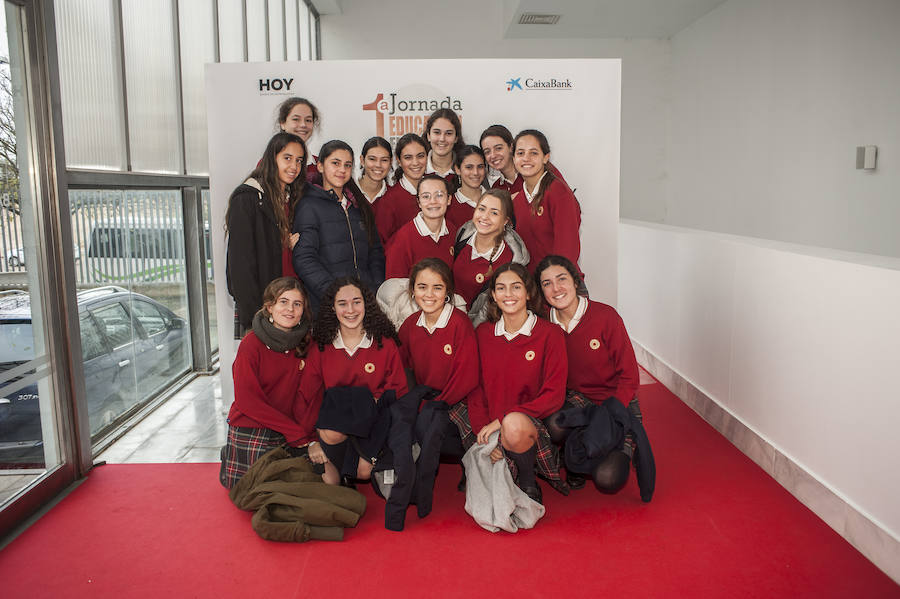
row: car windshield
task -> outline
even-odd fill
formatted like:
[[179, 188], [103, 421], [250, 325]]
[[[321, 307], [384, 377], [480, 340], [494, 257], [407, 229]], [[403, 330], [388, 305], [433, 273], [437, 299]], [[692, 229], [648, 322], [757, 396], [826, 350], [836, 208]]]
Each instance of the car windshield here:
[[0, 322], [0, 363], [22, 362], [34, 359], [34, 340], [31, 322]]

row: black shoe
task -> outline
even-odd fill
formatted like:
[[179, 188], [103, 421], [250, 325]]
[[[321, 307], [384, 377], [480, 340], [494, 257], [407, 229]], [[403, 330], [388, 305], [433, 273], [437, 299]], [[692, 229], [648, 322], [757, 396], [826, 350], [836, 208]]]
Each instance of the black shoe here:
[[466, 482], [467, 481], [465, 469], [462, 469], [461, 477], [458, 483], [457, 488], [458, 492], [466, 492]]
[[542, 492], [540, 487], [536, 483], [535, 486], [526, 487], [521, 490], [531, 499], [539, 504], [543, 504], [542, 499]]
[[355, 486], [354, 478], [349, 476], [344, 475], [341, 478], [340, 486], [346, 487], [352, 489], [356, 490], [356, 484]]
[[570, 488], [574, 490], [579, 490], [585, 487], [586, 482], [586, 478], [584, 475], [572, 472], [567, 471], [566, 476], [566, 481]]

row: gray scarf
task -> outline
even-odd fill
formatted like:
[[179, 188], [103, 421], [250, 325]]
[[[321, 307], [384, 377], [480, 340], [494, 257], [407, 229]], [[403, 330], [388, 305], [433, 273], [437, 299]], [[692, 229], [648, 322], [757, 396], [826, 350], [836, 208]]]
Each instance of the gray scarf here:
[[297, 348], [309, 332], [309, 326], [307, 321], [303, 320], [296, 326], [289, 331], [284, 331], [276, 327], [273, 323], [269, 322], [267, 313], [264, 309], [257, 312], [254, 317], [252, 323], [252, 329], [254, 333], [266, 346], [275, 351], [284, 352]]

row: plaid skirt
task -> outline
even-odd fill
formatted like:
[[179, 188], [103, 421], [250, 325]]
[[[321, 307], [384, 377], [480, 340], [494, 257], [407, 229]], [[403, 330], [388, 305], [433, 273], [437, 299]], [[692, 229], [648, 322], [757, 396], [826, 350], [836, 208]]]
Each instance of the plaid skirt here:
[[[544, 479], [556, 490], [564, 495], [569, 495], [570, 488], [561, 475], [560, 470], [561, 459], [558, 447], [552, 443], [549, 433], [541, 420], [528, 415], [538, 434], [535, 463], [536, 473]], [[469, 419], [467, 407], [464, 402], [459, 402], [450, 409], [449, 416], [451, 421], [457, 426], [465, 449], [468, 450], [477, 440], [477, 436], [473, 431]], [[504, 454], [506, 463], [515, 482], [518, 478], [518, 470], [516, 465], [510, 457]]]
[[230, 490], [248, 470], [257, 459], [270, 450], [284, 445], [286, 441], [284, 435], [273, 430], [264, 428], [238, 427], [229, 425], [226, 444], [221, 450], [220, 483]]
[[562, 409], [581, 408], [587, 407], [593, 404], [591, 400], [585, 396], [580, 392], [573, 389], [567, 389], [566, 398]]

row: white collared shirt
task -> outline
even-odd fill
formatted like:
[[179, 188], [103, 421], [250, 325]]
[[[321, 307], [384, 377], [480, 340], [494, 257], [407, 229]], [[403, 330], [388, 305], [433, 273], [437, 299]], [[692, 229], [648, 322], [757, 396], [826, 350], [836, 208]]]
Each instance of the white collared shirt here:
[[423, 311], [415, 324], [418, 326], [424, 327], [429, 334], [432, 334], [436, 329], [445, 328], [449, 322], [454, 306], [449, 302], [445, 304], [434, 326], [429, 327], [426, 322], [426, 317]]
[[471, 256], [471, 260], [474, 260], [478, 258], [482, 258], [490, 262], [491, 256], [498, 257], [502, 254], [505, 248], [505, 242], [501, 240], [500, 244], [495, 253], [493, 246], [483, 253], [479, 253], [475, 245], [475, 241], [476, 235], [472, 235], [467, 244], [472, 247]]
[[537, 316], [529, 310], [527, 319], [520, 329], [511, 333], [507, 332], [505, 328], [504, 317], [502, 313], [500, 318], [495, 325], [494, 332], [495, 336], [504, 336], [507, 340], [511, 340], [520, 334], [530, 336], [537, 321]]
[[407, 178], [405, 174], [400, 178], [400, 184], [403, 189], [414, 196], [417, 196], [417, 189], [408, 178]]
[[339, 329], [332, 344], [335, 349], [342, 349], [346, 351], [349, 356], [353, 356], [357, 350], [363, 348], [363, 349], [371, 347], [373, 340], [370, 336], [366, 334], [357, 346], [351, 350], [352, 349], [347, 348], [343, 340], [340, 330]]
[[366, 193], [362, 186], [360, 182], [361, 178], [356, 182], [360, 190], [369, 202], [371, 204], [373, 204], [386, 193], [387, 189], [387, 185], [384, 179], [382, 183], [381, 189], [377, 192], [375, 196], [370, 198]]
[[[476, 206], [477, 202], [472, 200], [463, 194], [461, 189], [456, 191], [454, 195], [457, 201], [461, 204], [465, 204], [473, 208], [477, 207]], [[480, 191], [479, 198], [487, 191], [482, 185]]]
[[437, 244], [441, 237], [450, 233], [446, 224], [446, 219], [442, 219], [440, 230], [436, 233], [432, 232], [428, 227], [424, 219], [421, 210], [413, 220], [414, 226], [421, 237], [430, 236]]
[[508, 184], [514, 184], [515, 178], [511, 180], [506, 178], [502, 171], [491, 168], [489, 171], [487, 178], [490, 187], [493, 187], [498, 180], [502, 179]]
[[436, 170], [432, 162], [432, 153], [433, 152], [429, 151], [427, 157], [426, 173], [435, 173], [441, 176], [441, 177], [445, 177], [454, 173], [452, 166], [445, 172], [441, 173]]
[[588, 299], [582, 296], [578, 296], [578, 306], [573, 317], [569, 322], [567, 327], [563, 326], [557, 316], [558, 312], [555, 308], [550, 308], [550, 321], [555, 324], [559, 325], [567, 333], [571, 333], [578, 324], [579, 324], [587, 309], [588, 305]]
[[[523, 191], [525, 195], [527, 201], [530, 205], [535, 197], [528, 191], [526, 184], [523, 179]], [[544, 172], [535, 184], [534, 189], [535, 195], [540, 186], [542, 179], [546, 176], [548, 171], [545, 168]]]

